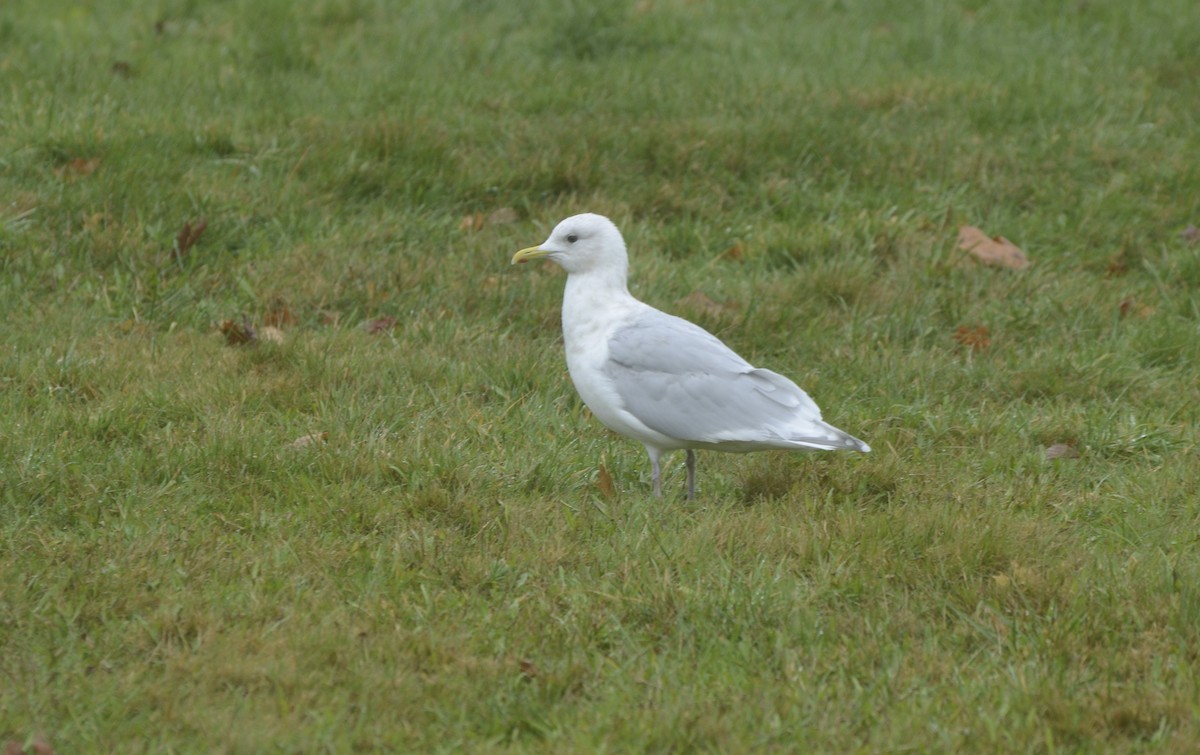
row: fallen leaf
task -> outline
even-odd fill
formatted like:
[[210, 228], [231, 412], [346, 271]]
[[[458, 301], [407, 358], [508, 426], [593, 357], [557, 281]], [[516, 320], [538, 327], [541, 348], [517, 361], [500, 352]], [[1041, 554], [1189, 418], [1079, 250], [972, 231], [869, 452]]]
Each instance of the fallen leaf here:
[[742, 261], [744, 257], [744, 250], [742, 245], [740, 242], [736, 242], [722, 253], [722, 257], [732, 261]]
[[527, 680], [537, 679], [539, 672], [535, 664], [531, 661], [527, 659], [519, 659], [518, 664], [520, 672], [523, 678]]
[[605, 465], [601, 464], [599, 467], [597, 477], [597, 487], [604, 498], [611, 499], [615, 496], [615, 488], [613, 479], [611, 474]]
[[1190, 223], [1180, 234], [1180, 238], [1190, 244], [1194, 244], [1200, 241], [1200, 228]]
[[55, 751], [54, 749], [43, 736], [39, 734], [34, 736], [27, 749], [22, 742], [15, 740], [9, 740], [4, 743], [4, 755], [54, 755]]
[[259, 333], [259, 337], [262, 341], [272, 343], [278, 345], [282, 345], [285, 340], [284, 332], [275, 326], [267, 325], [262, 327]]
[[487, 226], [510, 224], [519, 220], [519, 214], [512, 207], [501, 207], [485, 215], [481, 212], [469, 213], [460, 220], [459, 228], [463, 231], [478, 231]]
[[1119, 304], [1119, 313], [1122, 318], [1127, 317], [1132, 314], [1136, 314], [1140, 319], [1145, 319], [1151, 316], [1154, 312], [1154, 308], [1148, 305], [1139, 302], [1133, 298], [1125, 298]]
[[958, 248], [969, 253], [986, 265], [1022, 269], [1028, 266], [1029, 262], [1024, 252], [1009, 240], [1001, 236], [991, 237], [978, 228], [971, 226], [961, 226], [958, 235]]
[[231, 319], [222, 322], [219, 327], [220, 331], [225, 336], [227, 345], [246, 345], [256, 342], [257, 336], [255, 330], [249, 321], [244, 318], [240, 323]]
[[717, 302], [698, 289], [675, 302], [678, 306], [702, 313], [711, 317], [720, 317], [737, 311], [738, 307], [734, 301]]
[[173, 251], [173, 255], [176, 261], [181, 260], [198, 241], [207, 228], [207, 222], [205, 218], [199, 218], [193, 227], [192, 222], [185, 222], [181, 230], [177, 235]]
[[112, 73], [123, 78], [131, 78], [133, 75], [133, 67], [128, 61], [120, 60], [112, 62], [111, 69]]
[[321, 432], [303, 436], [287, 444], [289, 448], [303, 448], [314, 444], [327, 442], [329, 433], [327, 432]]
[[61, 178], [78, 178], [90, 175], [96, 171], [101, 162], [99, 157], [94, 157], [90, 158], [75, 158], [54, 169], [55, 174]]
[[1080, 455], [1078, 449], [1068, 444], [1058, 443], [1047, 447], [1045, 450], [1045, 459], [1052, 460], [1063, 458], [1078, 458]]
[[341, 313], [333, 310], [322, 310], [319, 315], [320, 322], [324, 325], [337, 327], [336, 326], [340, 323]]
[[502, 225], [512, 223], [519, 220], [519, 215], [512, 207], [503, 207], [497, 209], [489, 214], [486, 219], [486, 225]]
[[289, 327], [296, 324], [297, 318], [286, 304], [280, 303], [265, 314], [263, 321], [265, 325], [280, 328]]
[[964, 346], [968, 347], [973, 351], [981, 351], [987, 349], [991, 343], [989, 327], [980, 325], [978, 326], [959, 326], [956, 330], [953, 337], [959, 343]]
[[369, 334], [373, 335], [389, 331], [395, 327], [398, 321], [394, 316], [382, 316], [365, 322], [363, 326], [364, 330]]

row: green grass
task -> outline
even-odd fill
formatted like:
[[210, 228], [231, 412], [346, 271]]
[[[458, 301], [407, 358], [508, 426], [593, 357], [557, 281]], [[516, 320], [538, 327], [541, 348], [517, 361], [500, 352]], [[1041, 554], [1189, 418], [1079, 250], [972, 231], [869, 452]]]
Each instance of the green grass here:
[[[1200, 218], [1200, 7], [1193, 2], [764, 2], [749, 6], [687, 0], [606, 3], [457, 1], [15, 2], [0, 4], [0, 648], [0, 741], [42, 735], [61, 752], [451, 750], [1194, 751], [1200, 743], [1200, 385], [1200, 247], [1179, 233]], [[752, 361], [797, 378], [836, 424], [872, 443], [872, 455], [700, 454], [700, 497], [684, 502], [681, 458], [671, 458], [668, 499], [651, 499], [643, 449], [606, 432], [580, 404], [566, 376], [557, 321], [563, 276], [541, 267], [508, 268], [512, 251], [541, 241], [558, 219], [582, 210], [610, 214], [627, 235], [636, 294], [711, 328]], [[1013, 239], [1034, 261], [1021, 273], [965, 264], [953, 241], [962, 223]], [[287, 309], [283, 343], [228, 346], [216, 327], [226, 318], [262, 324]], [[992, 345], [975, 353], [954, 340], [958, 327], [987, 326]], [[205, 217], [208, 231], [183, 255], [172, 253], [179, 229]], [[382, 315], [398, 319], [394, 330], [372, 335], [359, 326]], [[1045, 447], [1070, 443], [1080, 457], [1046, 461]], [[509, 207], [515, 222], [466, 224]], [[697, 289], [726, 308], [684, 303]], [[313, 432], [328, 442], [291, 446]]]

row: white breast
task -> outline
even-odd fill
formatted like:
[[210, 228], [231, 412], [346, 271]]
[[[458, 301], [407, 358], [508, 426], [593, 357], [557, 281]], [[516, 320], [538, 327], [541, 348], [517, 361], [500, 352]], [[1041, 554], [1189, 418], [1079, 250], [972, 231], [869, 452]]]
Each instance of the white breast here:
[[681, 447], [673, 440], [649, 428], [626, 411], [622, 402], [604, 368], [609, 356], [609, 341], [613, 333], [631, 321], [639, 311], [648, 307], [624, 291], [615, 291], [597, 285], [585, 275], [573, 275], [568, 278], [563, 300], [562, 321], [567, 364], [572, 381], [582, 400], [602, 423], [617, 433], [663, 449]]

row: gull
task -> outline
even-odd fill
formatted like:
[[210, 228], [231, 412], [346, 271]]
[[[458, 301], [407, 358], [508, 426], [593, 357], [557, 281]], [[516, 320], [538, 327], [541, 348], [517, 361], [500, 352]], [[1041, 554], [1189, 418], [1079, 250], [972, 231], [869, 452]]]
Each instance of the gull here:
[[627, 284], [628, 262], [626, 246], [618, 228], [605, 216], [587, 213], [561, 220], [544, 243], [515, 252], [512, 264], [544, 258], [560, 265], [567, 273], [562, 309], [562, 326], [568, 372], [578, 393], [593, 415], [612, 431], [644, 444], [651, 462], [654, 496], [661, 497], [661, 457], [670, 451], [686, 450], [687, 499], [695, 496], [695, 449], [740, 452], [773, 449], [871, 451], [866, 443], [823, 421], [817, 404], [791, 380], [770, 370], [754, 367], [708, 331], [688, 321], [653, 308], [629, 294]]

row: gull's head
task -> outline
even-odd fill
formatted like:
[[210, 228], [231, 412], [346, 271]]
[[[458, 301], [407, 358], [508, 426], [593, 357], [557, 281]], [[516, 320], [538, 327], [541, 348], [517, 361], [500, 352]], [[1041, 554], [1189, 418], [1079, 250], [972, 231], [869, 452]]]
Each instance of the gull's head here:
[[537, 246], [520, 250], [511, 258], [514, 264], [541, 258], [546, 258], [558, 264], [571, 274], [598, 271], [609, 271], [617, 273], [624, 277], [628, 264], [625, 244], [617, 227], [605, 216], [589, 213], [568, 217], [557, 225], [545, 242]]

